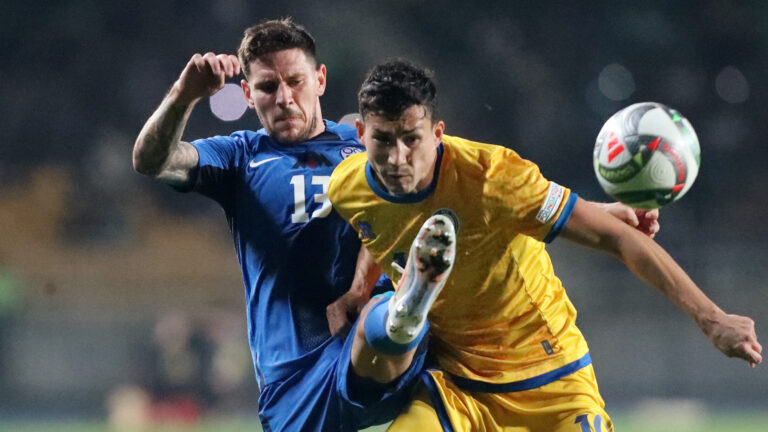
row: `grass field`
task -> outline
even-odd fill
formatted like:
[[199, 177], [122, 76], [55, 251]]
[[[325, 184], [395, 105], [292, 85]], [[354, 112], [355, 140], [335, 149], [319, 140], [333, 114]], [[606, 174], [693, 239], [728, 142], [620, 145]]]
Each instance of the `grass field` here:
[[[732, 432], [768, 432], [768, 410], [761, 412], [732, 412], [716, 414], [709, 412], [701, 416], [677, 416], [664, 413], [653, 415], [632, 413], [613, 415], [617, 432]], [[211, 419], [195, 425], [155, 427], [136, 430], [131, 428], [121, 429], [112, 429], [102, 421], [80, 421], [0, 422], [0, 430], [18, 432], [114, 432], [118, 431], [145, 432], [224, 432], [261, 431], [260, 426], [255, 419]], [[367, 429], [366, 432], [382, 432], [387, 428], [381, 427]]]

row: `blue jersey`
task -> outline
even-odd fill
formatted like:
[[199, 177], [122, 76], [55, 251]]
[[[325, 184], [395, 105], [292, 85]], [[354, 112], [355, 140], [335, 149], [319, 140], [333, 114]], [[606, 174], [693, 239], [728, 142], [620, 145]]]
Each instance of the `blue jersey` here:
[[327, 195], [329, 179], [336, 165], [348, 156], [365, 150], [357, 141], [355, 128], [326, 121], [326, 131], [313, 139], [295, 144], [283, 145], [270, 138], [263, 129], [256, 132], [246, 131], [194, 141], [192, 145], [197, 149], [200, 159], [193, 186], [194, 190], [217, 201], [225, 209], [242, 272], [245, 288], [249, 340], [260, 386], [279, 380], [297, 370], [311, 366], [316, 357], [313, 353], [321, 350], [331, 341], [324, 308], [350, 288], [360, 244], [356, 233], [332, 208]]

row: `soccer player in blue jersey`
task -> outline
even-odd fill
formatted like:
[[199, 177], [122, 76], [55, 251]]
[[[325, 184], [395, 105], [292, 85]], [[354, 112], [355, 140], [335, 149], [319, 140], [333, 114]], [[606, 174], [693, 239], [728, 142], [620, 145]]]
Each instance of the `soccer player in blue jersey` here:
[[[216, 200], [225, 210], [242, 270], [245, 290], [249, 340], [260, 389], [259, 413], [265, 431], [354, 430], [393, 419], [408, 399], [408, 386], [423, 364], [424, 350], [414, 345], [394, 358], [398, 366], [393, 368], [387, 355], [376, 356], [358, 339], [353, 352], [354, 331], [345, 339], [331, 336], [344, 322], [344, 311], [363, 306], [381, 272], [360, 244], [356, 232], [333, 211], [326, 192], [333, 168], [345, 158], [362, 150], [353, 127], [323, 120], [319, 98], [325, 92], [326, 67], [316, 61], [314, 40], [305, 29], [289, 20], [269, 20], [246, 30], [237, 56], [221, 54], [195, 54], [140, 133], [133, 149], [134, 169], [183, 191], [195, 191]], [[197, 140], [190, 143], [180, 140], [194, 104], [222, 88], [226, 79], [235, 77], [242, 71], [246, 79], [241, 82], [249, 106], [255, 110], [264, 129]], [[362, 355], [367, 366], [359, 375], [353, 366]]]

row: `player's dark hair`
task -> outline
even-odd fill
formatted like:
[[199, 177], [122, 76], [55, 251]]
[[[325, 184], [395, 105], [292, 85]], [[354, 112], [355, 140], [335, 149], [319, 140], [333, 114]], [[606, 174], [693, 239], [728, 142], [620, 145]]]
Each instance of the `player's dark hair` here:
[[369, 113], [383, 116], [389, 119], [396, 119], [411, 106], [418, 105], [424, 106], [433, 123], [437, 118], [437, 109], [436, 88], [431, 71], [401, 59], [395, 59], [375, 66], [368, 74], [362, 85], [358, 95], [359, 111], [363, 121]]
[[249, 64], [265, 55], [288, 49], [300, 48], [313, 63], [316, 58], [315, 40], [304, 27], [295, 23], [289, 18], [267, 20], [246, 29], [238, 51], [238, 57], [241, 65], [241, 69], [247, 79], [249, 71]]

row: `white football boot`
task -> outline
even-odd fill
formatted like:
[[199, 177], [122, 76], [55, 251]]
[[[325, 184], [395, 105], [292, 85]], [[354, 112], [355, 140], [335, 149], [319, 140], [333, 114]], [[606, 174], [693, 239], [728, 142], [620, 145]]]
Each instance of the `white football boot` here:
[[456, 248], [456, 231], [450, 218], [442, 215], [432, 215], [422, 226], [412, 244], [407, 262], [395, 293], [389, 302], [388, 316], [386, 324], [387, 335], [395, 342], [402, 344], [410, 343], [420, 334], [426, 321], [429, 310], [445, 284], [454, 264]]

